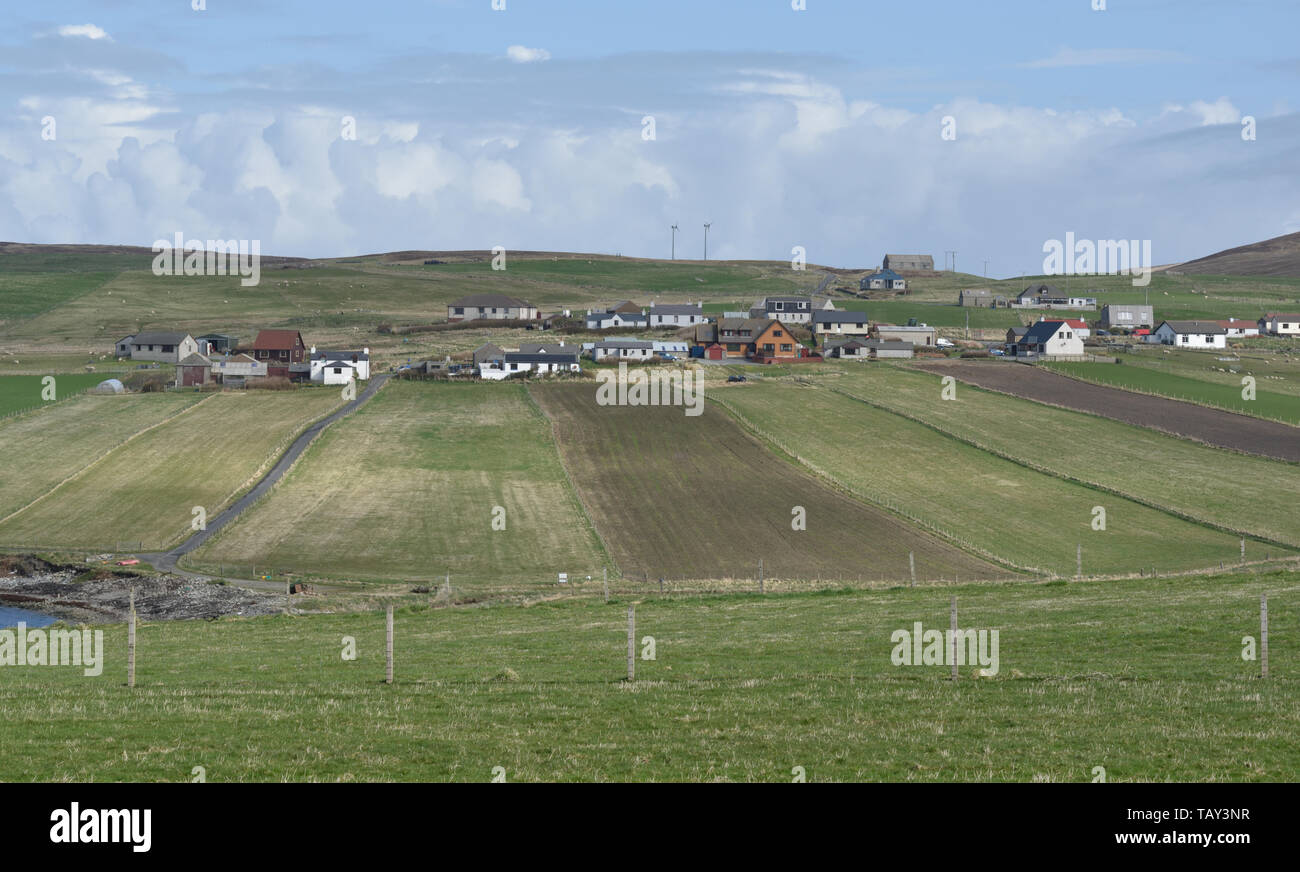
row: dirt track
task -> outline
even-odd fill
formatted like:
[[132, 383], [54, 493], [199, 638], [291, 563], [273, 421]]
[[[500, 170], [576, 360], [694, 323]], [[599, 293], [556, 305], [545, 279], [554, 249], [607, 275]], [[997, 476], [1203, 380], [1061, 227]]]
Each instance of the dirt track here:
[[951, 375], [975, 386], [1048, 404], [1093, 414], [1157, 430], [1212, 445], [1291, 462], [1300, 462], [1300, 428], [1173, 400], [1083, 382], [1030, 366], [1002, 362], [988, 363], [937, 362], [918, 364], [917, 368]]

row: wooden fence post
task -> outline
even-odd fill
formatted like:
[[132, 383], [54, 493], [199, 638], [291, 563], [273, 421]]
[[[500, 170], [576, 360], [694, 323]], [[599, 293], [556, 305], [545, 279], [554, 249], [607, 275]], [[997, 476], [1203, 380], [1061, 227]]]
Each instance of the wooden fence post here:
[[602, 580], [604, 595], [604, 600], [607, 604], [609, 600], [609, 591], [607, 573], [607, 567], [602, 567]]
[[758, 592], [763, 595], [764, 592], [763, 560], [760, 556], [758, 566]]
[[128, 632], [128, 688], [134, 688], [135, 682], [136, 638], [136, 614], [134, 602], [135, 598], [135, 590], [133, 586], [130, 591], [130, 606]]
[[1261, 636], [1260, 643], [1261, 677], [1268, 678], [1268, 617], [1267, 594], [1261, 594], [1260, 605]]
[[958, 646], [958, 631], [957, 600], [956, 596], [951, 596], [950, 601], [951, 673], [951, 677], [954, 682], [958, 680], [958, 660], [957, 656]]
[[393, 627], [393, 606], [391, 602], [387, 605], [386, 614], [386, 677], [385, 681], [388, 685], [393, 683], [393, 640], [394, 636]]
[[634, 615], [635, 605], [629, 603], [628, 611], [627, 652], [627, 680], [630, 682], [634, 681], [635, 671], [635, 660], [634, 656], [635, 636], [635, 619]]

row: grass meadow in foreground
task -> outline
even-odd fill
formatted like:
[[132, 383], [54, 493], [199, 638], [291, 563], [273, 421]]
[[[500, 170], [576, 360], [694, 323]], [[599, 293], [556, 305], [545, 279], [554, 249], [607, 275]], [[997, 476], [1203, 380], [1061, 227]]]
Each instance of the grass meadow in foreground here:
[[[145, 624], [138, 631], [137, 687], [125, 687], [125, 627], [105, 627], [106, 662], [100, 677], [85, 677], [80, 668], [0, 667], [0, 781], [186, 781], [202, 765], [209, 781], [490, 780], [500, 766], [507, 781], [606, 780], [789, 781], [796, 766], [812, 781], [1090, 781], [1100, 765], [1110, 781], [1286, 781], [1300, 768], [1300, 659], [1296, 572], [1275, 573], [1110, 582], [1016, 584], [649, 600], [636, 605], [636, 681], [626, 682], [627, 602], [586, 598], [469, 608], [398, 607], [395, 618], [395, 684], [385, 686], [383, 612]], [[947, 629], [950, 596], [957, 596], [960, 627], [998, 631], [998, 674], [978, 679], [967, 665], [954, 685], [947, 665], [897, 666], [891, 660], [896, 630]], [[1270, 594], [1270, 678], [1259, 679], [1259, 663], [1242, 659], [1244, 636], [1258, 637], [1260, 593]], [[356, 642], [356, 660], [342, 659], [346, 636]], [[653, 636], [655, 660], [641, 659]]]

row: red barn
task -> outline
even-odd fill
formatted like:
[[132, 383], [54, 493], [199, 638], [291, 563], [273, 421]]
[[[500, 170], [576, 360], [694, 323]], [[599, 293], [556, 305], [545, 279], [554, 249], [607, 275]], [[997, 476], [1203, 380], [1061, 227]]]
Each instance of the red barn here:
[[260, 330], [256, 338], [253, 348], [253, 356], [256, 361], [267, 364], [267, 376], [290, 378], [292, 369], [308, 371], [309, 367], [306, 363], [306, 347], [299, 331], [295, 330]]

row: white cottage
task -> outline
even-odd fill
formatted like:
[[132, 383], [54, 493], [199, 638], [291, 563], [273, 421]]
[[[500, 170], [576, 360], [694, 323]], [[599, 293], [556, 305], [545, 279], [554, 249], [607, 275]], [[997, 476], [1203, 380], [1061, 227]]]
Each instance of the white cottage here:
[[1226, 347], [1226, 329], [1216, 322], [1206, 321], [1172, 321], [1164, 320], [1146, 339], [1147, 343], [1162, 344], [1191, 349], [1222, 349]]
[[[313, 345], [310, 350], [310, 380], [317, 383], [332, 384], [341, 384], [354, 378], [367, 381], [370, 377], [369, 348], [364, 348], [360, 351], [339, 351], [319, 350]], [[350, 374], [343, 373], [344, 367], [351, 370]]]

